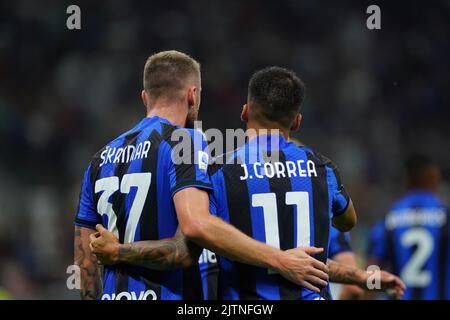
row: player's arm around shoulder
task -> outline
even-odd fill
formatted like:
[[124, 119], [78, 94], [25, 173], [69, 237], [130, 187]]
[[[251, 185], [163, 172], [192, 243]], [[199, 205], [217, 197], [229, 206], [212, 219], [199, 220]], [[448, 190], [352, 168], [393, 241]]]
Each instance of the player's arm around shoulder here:
[[[91, 249], [102, 264], [109, 265], [120, 263], [129, 264], [156, 270], [164, 270], [189, 267], [197, 263], [201, 250], [195, 243], [188, 241], [179, 228], [173, 237], [156, 240], [146, 240], [130, 243], [121, 244], [115, 236], [101, 225], [97, 225], [97, 233], [91, 236]], [[206, 173], [207, 159], [199, 158], [204, 155], [201, 151], [206, 147], [203, 137], [199, 131], [183, 128], [177, 128], [164, 137], [168, 142], [159, 153], [165, 155], [161, 159], [161, 168], [165, 168], [163, 173], [168, 175], [170, 186], [170, 192], [174, 193], [192, 185], [210, 188], [209, 179]]]
[[325, 264], [315, 259], [310, 255], [322, 253], [323, 248], [299, 248], [283, 251], [253, 239], [220, 218], [210, 214], [208, 192], [197, 188], [186, 188], [176, 193], [173, 198], [182, 233], [190, 240], [214, 252], [219, 255], [235, 261], [259, 267], [272, 269], [277, 271], [284, 277], [292, 282], [316, 292], [320, 292], [320, 287], [327, 286], [328, 274], [328, 269]]
[[121, 244], [115, 236], [101, 225], [96, 226], [98, 232], [90, 235], [90, 248], [100, 262], [106, 265], [113, 265], [118, 263], [122, 263], [134, 265], [155, 270], [166, 270], [180, 268], [187, 268], [196, 264], [202, 249], [187, 240], [179, 228], [173, 237], [159, 240], [154, 240], [140, 241], [131, 243]]

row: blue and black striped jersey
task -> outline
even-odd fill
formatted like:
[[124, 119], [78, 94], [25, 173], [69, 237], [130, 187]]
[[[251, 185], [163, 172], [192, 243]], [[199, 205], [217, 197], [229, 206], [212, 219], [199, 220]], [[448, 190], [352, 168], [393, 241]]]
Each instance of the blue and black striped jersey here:
[[[141, 240], [157, 240], [174, 236], [178, 225], [177, 217], [172, 198], [175, 193], [186, 187], [196, 187], [206, 189], [212, 188], [207, 171], [207, 159], [202, 159], [207, 154], [202, 151], [207, 146], [201, 133], [194, 130], [183, 129], [190, 140], [191, 147], [187, 156], [189, 161], [174, 161], [173, 150], [177, 142], [171, 138], [175, 130], [179, 128], [170, 124], [167, 120], [157, 117], [145, 118], [134, 128], [118, 137], [99, 151], [93, 158], [85, 174], [80, 195], [79, 207], [75, 220], [75, 225], [94, 229], [97, 223], [101, 223], [118, 237], [121, 243], [129, 243]], [[128, 265], [105, 266], [103, 299], [202, 299], [202, 289], [198, 264], [191, 268], [166, 271], [156, 271]]]
[[[200, 270], [201, 274], [204, 296], [205, 300], [217, 300], [219, 267], [215, 253], [208, 250], [204, 249], [199, 259]], [[328, 254], [329, 258], [333, 259], [341, 253], [348, 252], [353, 252], [350, 243], [350, 237], [349, 233], [344, 233], [331, 226], [330, 229], [330, 240]]]
[[433, 193], [425, 191], [415, 191], [407, 194], [395, 203], [385, 218], [374, 226], [371, 233], [369, 249], [369, 257], [392, 268], [393, 273], [398, 274], [406, 284], [407, 289], [403, 298], [418, 300], [450, 299], [450, 266], [449, 219], [449, 210]]
[[[264, 135], [250, 140], [241, 148], [218, 159], [211, 165], [209, 170], [214, 189], [210, 197], [211, 212], [233, 225], [252, 238], [284, 250], [302, 246], [324, 247], [325, 251], [315, 258], [325, 262], [328, 255], [329, 231], [332, 216], [344, 213], [349, 203], [349, 199], [343, 187], [337, 170], [331, 161], [307, 148], [298, 146], [277, 135]], [[289, 282], [274, 271], [238, 263], [219, 256], [220, 269], [219, 282], [219, 297], [229, 299], [319, 299], [328, 295], [326, 287], [320, 295]], [[278, 157], [278, 161], [267, 161], [274, 158], [275, 153]]]
[[350, 243], [350, 234], [341, 232], [332, 226], [331, 225], [330, 232], [330, 239], [329, 250], [328, 255], [330, 259], [334, 259], [335, 256], [341, 253], [346, 252], [352, 252], [352, 249]]
[[203, 293], [205, 300], [218, 300], [218, 284], [219, 268], [216, 255], [215, 253], [207, 249], [204, 249], [201, 254], [199, 258], [199, 263], [202, 281]]

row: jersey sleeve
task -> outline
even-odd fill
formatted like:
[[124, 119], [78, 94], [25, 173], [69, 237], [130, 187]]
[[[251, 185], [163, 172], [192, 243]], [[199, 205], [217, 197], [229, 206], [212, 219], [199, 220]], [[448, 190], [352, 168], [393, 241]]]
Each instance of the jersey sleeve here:
[[95, 229], [95, 225], [100, 222], [99, 217], [96, 211], [94, 202], [92, 185], [90, 179], [91, 165], [85, 172], [80, 192], [79, 202], [78, 209], [74, 222], [75, 225], [88, 228]]
[[212, 193], [211, 192], [209, 196], [210, 204], [210, 213], [217, 216], [218, 214], [218, 202], [214, 194]]
[[332, 200], [332, 212], [334, 217], [342, 215], [347, 209], [350, 202], [350, 198], [345, 189], [343, 185], [339, 171], [336, 165], [334, 165], [330, 160], [329, 165], [328, 173], [331, 187], [330, 189]]
[[220, 212], [221, 212], [220, 208], [221, 196], [222, 189], [221, 188], [221, 184], [219, 180], [219, 176], [216, 174], [212, 175], [211, 176], [211, 182], [213, 186], [213, 192], [211, 192], [209, 196], [210, 202], [210, 213], [216, 216], [220, 216]]
[[223, 209], [226, 206], [222, 204], [224, 200], [225, 202], [226, 196], [225, 185], [224, 178], [222, 170], [222, 165], [216, 162], [216, 159], [211, 161], [211, 165], [209, 167], [208, 171], [211, 181], [213, 187], [213, 191], [210, 195], [210, 213], [219, 217], [224, 218], [222, 215], [224, 214]]
[[209, 163], [209, 155], [208, 155], [206, 142], [202, 133], [197, 130], [185, 129], [179, 129], [183, 130], [182, 139], [174, 145], [171, 151], [168, 173], [169, 174], [170, 186], [172, 197], [180, 190], [190, 187], [196, 187], [210, 191], [212, 188], [211, 182], [207, 171]]
[[384, 221], [380, 221], [375, 224], [372, 229], [370, 234], [368, 250], [368, 258], [376, 260], [380, 262], [385, 262], [387, 259], [388, 250], [386, 240], [386, 232], [385, 225]]
[[330, 229], [330, 238], [329, 253], [329, 257], [332, 259], [337, 255], [344, 252], [352, 252], [352, 249], [350, 243], [350, 237], [349, 233], [343, 233], [332, 227]]

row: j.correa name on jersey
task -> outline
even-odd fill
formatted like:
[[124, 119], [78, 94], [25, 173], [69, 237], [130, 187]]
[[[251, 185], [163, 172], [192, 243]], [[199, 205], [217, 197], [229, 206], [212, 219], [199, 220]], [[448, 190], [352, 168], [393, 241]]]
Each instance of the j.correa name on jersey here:
[[[244, 175], [240, 177], [240, 180], [255, 179], [253, 178], [260, 179], [267, 177], [270, 178], [278, 177], [276, 178], [295, 177], [317, 177], [317, 173], [314, 161], [308, 160], [306, 162], [303, 160], [297, 160], [296, 162], [292, 161], [280, 162], [267, 162], [263, 163], [259, 162], [256, 162], [252, 164], [241, 164], [244, 171]], [[253, 167], [254, 176], [249, 173], [248, 166]]]
[[123, 147], [116, 148], [116, 147], [110, 148], [112, 147], [107, 146], [105, 150], [101, 153], [100, 158], [101, 156], [102, 161], [99, 166], [101, 167], [106, 164], [111, 163], [127, 163], [134, 160], [147, 158], [151, 145], [150, 141], [139, 142], [136, 146], [130, 145]]

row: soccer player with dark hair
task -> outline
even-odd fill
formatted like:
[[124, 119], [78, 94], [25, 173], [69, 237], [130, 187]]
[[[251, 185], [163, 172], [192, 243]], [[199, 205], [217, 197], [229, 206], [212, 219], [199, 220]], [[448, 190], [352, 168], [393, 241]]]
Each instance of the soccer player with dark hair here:
[[423, 300], [450, 299], [450, 279], [449, 212], [447, 206], [440, 200], [436, 194], [440, 179], [440, 169], [430, 158], [422, 154], [413, 154], [406, 159], [405, 166], [407, 193], [395, 202], [383, 220], [378, 222], [372, 229], [368, 253], [369, 259], [369, 264], [389, 267], [394, 273], [399, 275], [408, 286], [403, 299]]
[[[324, 248], [324, 252], [314, 255], [326, 264], [328, 255], [329, 230], [331, 222], [344, 232], [350, 230], [356, 222], [356, 214], [352, 203], [343, 186], [336, 166], [328, 159], [306, 147], [300, 147], [289, 141], [290, 132], [298, 130], [301, 121], [300, 106], [304, 98], [304, 83], [291, 71], [278, 67], [269, 67], [255, 73], [249, 83], [247, 104], [243, 107], [241, 118], [251, 130], [246, 145], [227, 155], [209, 168], [214, 190], [211, 199], [211, 211], [253, 238], [284, 250], [305, 246], [312, 246]], [[319, 299], [328, 297], [326, 286], [322, 286], [320, 292], [288, 282], [273, 270], [246, 265], [220, 256], [220, 289], [219, 296], [226, 299]]]
[[[145, 64], [142, 97], [148, 115], [132, 129], [110, 142], [94, 156], [84, 176], [78, 210], [75, 220], [75, 263], [81, 268], [81, 297], [88, 299], [202, 299], [202, 290], [197, 260], [200, 253], [198, 246], [208, 248], [221, 255], [239, 262], [275, 270], [294, 283], [312, 288], [327, 281], [327, 266], [308, 254], [323, 252], [318, 248], [299, 248], [295, 250], [283, 251], [253, 239], [221, 219], [210, 214], [208, 194], [212, 187], [207, 171], [208, 161], [202, 134], [195, 130], [181, 128], [192, 124], [198, 114], [201, 87], [200, 66], [193, 58], [176, 51], [166, 51], [151, 56]], [[174, 161], [173, 154], [177, 146], [173, 139], [174, 132], [187, 134], [191, 146], [189, 154], [182, 154], [188, 161]], [[103, 287], [100, 275], [101, 271], [97, 259], [104, 264]], [[105, 247], [117, 249], [111, 256]]]

